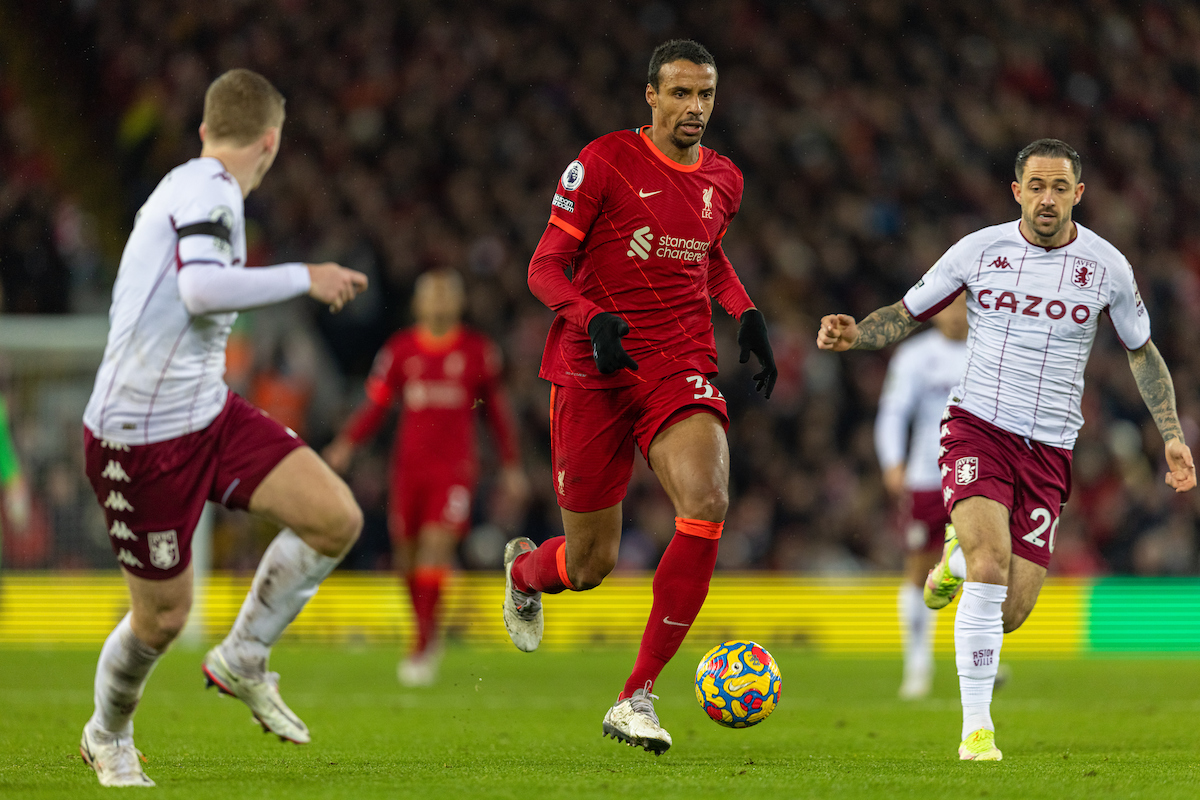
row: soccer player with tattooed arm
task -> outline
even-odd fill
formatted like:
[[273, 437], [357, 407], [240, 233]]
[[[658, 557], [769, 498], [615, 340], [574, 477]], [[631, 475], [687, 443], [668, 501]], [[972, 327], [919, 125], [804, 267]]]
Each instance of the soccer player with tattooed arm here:
[[1016, 630], [1033, 610], [1051, 559], [1060, 512], [1071, 493], [1071, 451], [1083, 421], [1081, 406], [1084, 370], [1102, 314], [1107, 313], [1127, 354], [1135, 382], [1165, 443], [1166, 484], [1181, 493], [1196, 486], [1195, 466], [1178, 418], [1171, 374], [1150, 336], [1150, 323], [1129, 262], [1112, 244], [1072, 220], [1072, 209], [1084, 196], [1081, 161], [1075, 150], [1061, 140], [1040, 138], [1017, 154], [1012, 192], [1022, 211], [1019, 220], [985, 228], [958, 241], [897, 303], [877, 310], [860, 322], [842, 313], [822, 317], [816, 343], [823, 350], [880, 349], [904, 338], [965, 291], [969, 326], [966, 372], [949, 395], [941, 430], [940, 465], [943, 501], [952, 520], [941, 559], [928, 576], [923, 597], [930, 608], [944, 608], [962, 588], [955, 624], [955, 649], [963, 712], [961, 760], [1000, 760], [990, 708], [1004, 633]]
[[279, 151], [285, 100], [263, 76], [236, 68], [215, 79], [205, 94], [200, 156], [170, 171], [138, 212], [114, 285], [108, 342], [83, 419], [86, 472], [106, 518], [110, 542], [129, 588], [131, 608], [102, 646], [94, 681], [94, 713], [83, 729], [80, 753], [104, 786], [154, 786], [133, 743], [133, 716], [151, 670], [185, 624], [192, 601], [191, 539], [206, 500], [249, 511], [277, 523], [282, 529], [267, 549], [228, 637], [205, 656], [201, 669], [209, 684], [245, 702], [264, 729], [296, 744], [310, 741], [308, 729], [280, 698], [277, 674], [267, 670], [271, 648], [358, 537], [363, 516], [348, 487], [296, 434], [231, 392], [224, 382], [226, 343], [238, 312], [308, 295], [336, 312], [368, 286], [366, 276], [335, 264], [285, 264], [247, 270], [244, 199], [260, 183]]
[[542, 594], [595, 589], [616, 565], [622, 527], [622, 507], [637, 447], [660, 481], [676, 510], [676, 530], [654, 573], [652, 607], [632, 672], [603, 720], [602, 733], [658, 754], [673, 743], [654, 711], [652, 689], [661, 670], [677, 651], [705, 600], [728, 504], [727, 403], [711, 381], [717, 371], [711, 298], [741, 322], [738, 337], [743, 364], [754, 354], [761, 365], [756, 385], [769, 398], [777, 373], [762, 314], [753, 306], [720, 243], [741, 202], [743, 175], [728, 159], [699, 144], [714, 105], [718, 71], [711, 53], [691, 40], [673, 40], [658, 46], [651, 57], [645, 94], [652, 120], [650, 126], [611, 133], [591, 142], [565, 170], [553, 198], [549, 224], [531, 260], [528, 279], [532, 292], [557, 314], [548, 336], [539, 376], [551, 382], [551, 449], [553, 483], [565, 533], [536, 546], [523, 536], [509, 542], [505, 554], [506, 589], [502, 615], [513, 643], [524, 652], [537, 649], [543, 630]]

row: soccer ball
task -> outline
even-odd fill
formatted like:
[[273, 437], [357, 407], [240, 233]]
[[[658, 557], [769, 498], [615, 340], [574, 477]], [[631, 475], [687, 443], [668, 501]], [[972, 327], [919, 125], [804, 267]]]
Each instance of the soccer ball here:
[[775, 660], [765, 648], [752, 641], [736, 640], [721, 643], [705, 654], [698, 666], [695, 679], [696, 698], [710, 718], [726, 727], [743, 728], [755, 725], [771, 714], [778, 704], [781, 687], [781, 675]]

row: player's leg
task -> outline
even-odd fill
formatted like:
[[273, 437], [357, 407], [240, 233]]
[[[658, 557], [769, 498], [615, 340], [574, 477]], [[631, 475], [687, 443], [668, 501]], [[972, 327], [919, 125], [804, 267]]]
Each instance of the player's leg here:
[[556, 386], [551, 390], [551, 456], [556, 497], [562, 513], [564, 535], [551, 538], [537, 546], [525, 536], [512, 539], [505, 548], [506, 591], [503, 610], [506, 627], [516, 647], [526, 652], [536, 649], [541, 639], [543, 627], [541, 596], [570, 590], [581, 591], [597, 587], [615, 566], [620, 543], [622, 504], [633, 466], [633, 420], [628, 409], [634, 400], [629, 386], [612, 390], [587, 390]]
[[[227, 637], [204, 658], [204, 674], [223, 692], [233, 695], [247, 703], [264, 728], [291, 742], [307, 743], [310, 739], [306, 725], [283, 703], [278, 690], [278, 675], [267, 671], [271, 648], [356, 540], [362, 525], [362, 513], [345, 483], [309, 447], [301, 446], [287, 452], [252, 489], [245, 487], [237, 504], [284, 527], [265, 551], [241, 610]], [[254, 484], [252, 467], [247, 468], [247, 484]]]
[[416, 634], [411, 653], [398, 665], [398, 677], [405, 686], [429, 686], [436, 680], [441, 649], [438, 639], [438, 614], [441, 596], [446, 578], [453, 566], [460, 535], [459, 530], [440, 523], [427, 523], [422, 527], [413, 543], [410, 566], [405, 575], [412, 603], [416, 627]]
[[723, 423], [710, 413], [702, 411], [685, 417], [658, 433], [649, 447], [650, 464], [676, 510], [676, 530], [655, 571], [652, 608], [633, 670], [620, 696], [629, 697], [638, 689], [650, 690], [662, 669], [677, 651], [705, 600], [716, 559], [719, 541], [728, 504], [728, 447]]
[[[938, 555], [925, 548], [906, 552], [904, 564], [904, 576], [898, 594], [898, 611], [904, 648], [902, 683], [899, 692], [900, 698], [908, 700], [926, 697], [930, 692], [934, 670], [933, 651], [933, 635], [936, 624], [936, 611], [926, 606], [923, 596], [923, 588], [928, 574], [937, 562]], [[925, 544], [924, 535], [920, 544]], [[925, 532], [925, 526], [921, 526], [921, 531]]]
[[131, 609], [105, 641], [98, 661], [94, 684], [94, 712], [84, 729], [80, 750], [85, 761], [95, 769], [103, 786], [154, 786], [153, 782], [144, 773], [139, 762], [140, 753], [133, 745], [133, 715], [140, 701], [145, 685], [159, 658], [184, 627], [192, 601], [192, 571], [190, 563], [183, 572], [164, 580], [149, 580], [124, 572], [129, 589]]
[[1035, 606], [1047, 573], [1047, 568], [1014, 554], [1011, 561], [1007, 597], [1002, 608], [1004, 633], [1015, 631], [1025, 622]]
[[951, 513], [966, 565], [966, 573], [955, 621], [955, 645], [963, 712], [962, 741], [959, 750], [960, 758], [967, 760], [1000, 760], [1001, 754], [994, 744], [994, 725], [991, 718], [990, 709], [1003, 638], [1002, 608], [1008, 595], [1009, 570], [1012, 558], [1008, 508], [1001, 503], [983, 496], [972, 496], [956, 502]]

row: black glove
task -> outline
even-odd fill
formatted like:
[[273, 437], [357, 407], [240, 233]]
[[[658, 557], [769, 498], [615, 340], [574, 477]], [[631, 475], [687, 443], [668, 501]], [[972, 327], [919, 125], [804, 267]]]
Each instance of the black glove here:
[[594, 317], [588, 325], [588, 332], [592, 342], [594, 360], [601, 374], [611, 374], [624, 367], [634, 371], [638, 370], [638, 365], [625, 350], [620, 339], [629, 333], [629, 327], [626, 321], [615, 315], [603, 311]]
[[746, 364], [752, 352], [757, 357], [763, 370], [752, 377], [757, 382], [756, 391], [763, 391], [765, 386], [764, 398], [770, 399], [778, 374], [767, 332], [765, 318], [759, 310], [751, 308], [742, 315], [737, 341], [741, 349], [739, 363]]

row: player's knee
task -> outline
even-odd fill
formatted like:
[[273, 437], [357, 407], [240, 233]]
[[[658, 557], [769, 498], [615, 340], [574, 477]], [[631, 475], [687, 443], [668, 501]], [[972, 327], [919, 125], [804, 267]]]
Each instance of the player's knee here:
[[136, 635], [147, 645], [159, 651], [166, 649], [181, 633], [187, 622], [190, 605], [185, 605], [178, 607], [158, 610], [152, 613], [146, 623], [135, 628]]
[[343, 555], [356, 541], [363, 527], [363, 513], [349, 489], [343, 484], [340, 491], [333, 493], [325, 506], [318, 528], [311, 536], [305, 537], [308, 543], [324, 555], [335, 557]]
[[728, 509], [729, 499], [727, 487], [714, 485], [693, 493], [687, 498], [685, 507], [678, 509], [679, 515], [685, 518], [705, 520], [719, 522], [724, 520]]
[[616, 565], [616, 554], [593, 554], [588, 558], [568, 571], [573, 586], [576, 590], [583, 591], [595, 588], [601, 584], [605, 577], [612, 572]]

